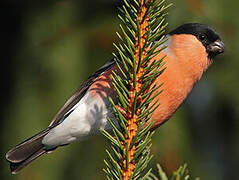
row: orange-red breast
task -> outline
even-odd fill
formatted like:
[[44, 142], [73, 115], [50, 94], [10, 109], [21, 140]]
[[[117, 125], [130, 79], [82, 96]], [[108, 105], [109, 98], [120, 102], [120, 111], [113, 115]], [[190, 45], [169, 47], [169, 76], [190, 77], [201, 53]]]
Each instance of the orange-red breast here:
[[[75, 93], [69, 99], [55, 117], [48, 128], [21, 143], [7, 152], [6, 158], [10, 163], [11, 172], [14, 174], [18, 172], [27, 165], [41, 155], [52, 151], [60, 146], [66, 145], [78, 140], [82, 140], [88, 137], [100, 133], [100, 127], [110, 131], [111, 127], [106, 117], [114, 118], [113, 112], [110, 104], [108, 100], [108, 96], [115, 97], [115, 92], [112, 85], [111, 72], [116, 69], [116, 63], [112, 60], [108, 62], [85, 81]], [[154, 121], [153, 129], [159, 126], [170, 118], [187, 96], [196, 82], [200, 79], [203, 73], [212, 62], [213, 58], [224, 51], [224, 45], [219, 36], [215, 31], [206, 25], [195, 23], [189, 24], [185, 24], [172, 31], [167, 35], [169, 39], [166, 43], [167, 47], [156, 56], [155, 59], [160, 59], [166, 55], [165, 62], [166, 69], [162, 75], [157, 78], [157, 82], [164, 83], [163, 87], [164, 91], [160, 95], [160, 102], [161, 106], [155, 111], [152, 118]]]

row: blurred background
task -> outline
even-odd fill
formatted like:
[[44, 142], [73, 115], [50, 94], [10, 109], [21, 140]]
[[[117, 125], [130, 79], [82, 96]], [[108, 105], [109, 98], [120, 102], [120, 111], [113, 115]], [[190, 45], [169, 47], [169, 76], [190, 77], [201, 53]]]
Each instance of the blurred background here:
[[[104, 166], [103, 159], [107, 156], [104, 151], [107, 144], [102, 136], [94, 137], [86, 141], [62, 148], [49, 155], [44, 156], [36, 161], [17, 175], [10, 175], [8, 164], [5, 160], [5, 153], [16, 144], [46, 127], [62, 105], [87, 77], [112, 57], [111, 53], [113, 49], [112, 43], [117, 40], [115, 33], [118, 29], [117, 8], [122, 2], [118, 0], [86, 0], [76, 1], [71, 0], [33, 1], [22, 0], [21, 2], [12, 0], [3, 0], [0, 4], [1, 9], [0, 13], [1, 25], [0, 33], [1, 45], [1, 104], [0, 113], [1, 117], [0, 136], [0, 179], [5, 180], [44, 180], [83, 179], [96, 180], [106, 179], [102, 170]], [[169, 22], [168, 31], [183, 23], [192, 22], [206, 23], [215, 28], [220, 34], [227, 48], [225, 53], [217, 57], [214, 63], [187, 99], [171, 120], [158, 129], [154, 135], [152, 151], [154, 158], [151, 165], [155, 170], [156, 163], [160, 163], [165, 171], [169, 174], [183, 163], [187, 163], [194, 178], [199, 176], [204, 180], [215, 180], [238, 179], [239, 155], [239, 95], [238, 91], [239, 65], [238, 57], [239, 41], [239, 21], [237, 14], [239, 2], [235, 1], [215, 0], [167, 0], [168, 4], [173, 1], [174, 5], [169, 11], [168, 22]]]

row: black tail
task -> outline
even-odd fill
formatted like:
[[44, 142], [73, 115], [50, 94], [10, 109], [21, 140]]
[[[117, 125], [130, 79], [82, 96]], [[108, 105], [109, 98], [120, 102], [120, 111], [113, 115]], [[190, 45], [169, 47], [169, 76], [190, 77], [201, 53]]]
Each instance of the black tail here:
[[19, 171], [30, 163], [37, 158], [46, 153], [46, 151], [43, 144], [42, 145], [42, 140], [47, 133], [49, 132], [49, 128], [45, 130], [44, 130], [32, 137], [26, 140], [10, 150], [6, 153], [6, 158], [10, 163], [10, 167], [12, 174], [15, 174], [19, 172]]

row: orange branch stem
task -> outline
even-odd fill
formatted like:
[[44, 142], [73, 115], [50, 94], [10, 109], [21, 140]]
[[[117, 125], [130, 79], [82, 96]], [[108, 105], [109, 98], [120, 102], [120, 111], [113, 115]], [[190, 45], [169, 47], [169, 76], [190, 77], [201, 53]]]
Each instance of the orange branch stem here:
[[[139, 92], [142, 88], [142, 80], [140, 80], [140, 78], [144, 73], [145, 71], [143, 65], [141, 65], [137, 74], [136, 72], [136, 85], [134, 88], [133, 81], [134, 80], [130, 81], [129, 103], [129, 110], [127, 114], [128, 123], [127, 124], [126, 123], [129, 136], [125, 135], [126, 140], [122, 143], [125, 151], [128, 144], [128, 153], [129, 163], [127, 168], [127, 163], [126, 158], [125, 156], [122, 163], [123, 167], [123, 180], [128, 180], [133, 172], [135, 168], [135, 163], [133, 160], [135, 154], [136, 148], [135, 144], [130, 150], [130, 148], [132, 141], [136, 134], [138, 127], [138, 117], [140, 113], [140, 109], [136, 109], [136, 113], [132, 115], [133, 106], [136, 93], [137, 92]], [[134, 58], [136, 59], [136, 67], [138, 66], [140, 55], [140, 51], [143, 47], [145, 43], [146, 35], [146, 33], [148, 29], [148, 23], [149, 17], [146, 17], [142, 23], [142, 21], [145, 15], [147, 8], [147, 6], [144, 0], [141, 1], [141, 6], [137, 16], [139, 24], [140, 36], [140, 43], [138, 40], [138, 34], [136, 34], [135, 39], [136, 39], [135, 46]], [[146, 50], [144, 50], [141, 55], [141, 59], [143, 60], [146, 56], [147, 54]], [[141, 97], [139, 96], [137, 100], [140, 104], [141, 100]], [[133, 78], [133, 72], [131, 72], [132, 76]]]

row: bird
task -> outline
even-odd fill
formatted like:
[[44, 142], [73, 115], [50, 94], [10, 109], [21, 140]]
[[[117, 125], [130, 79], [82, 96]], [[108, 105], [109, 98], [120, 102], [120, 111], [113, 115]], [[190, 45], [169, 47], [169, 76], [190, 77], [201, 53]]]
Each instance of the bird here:
[[[47, 128], [12, 148], [6, 154], [6, 159], [10, 164], [10, 169], [12, 174], [16, 174], [25, 167], [40, 156], [51, 152], [61, 146], [67, 145], [77, 141], [81, 141], [98, 134], [102, 128], [109, 132], [112, 128], [106, 117], [114, 118], [113, 110], [108, 98], [116, 98], [116, 93], [112, 84], [112, 71], [117, 70], [116, 62], [112, 59], [90, 76], [86, 81], [82, 83], [77, 91], [68, 99], [64, 105], [55, 116], [50, 124]], [[224, 44], [219, 35], [215, 30], [207, 25], [198, 23], [189, 23], [181, 25], [166, 35], [168, 40], [163, 44], [167, 47], [161, 51], [153, 59], [160, 59], [164, 56], [165, 70], [155, 81], [163, 83], [163, 91], [159, 96], [160, 102], [160, 106], [154, 113], [151, 119], [153, 123], [152, 129], [155, 129], [170, 119], [170, 118], [184, 101], [197, 81], [199, 81], [203, 74], [212, 63], [217, 55], [223, 53], [225, 49]]]

